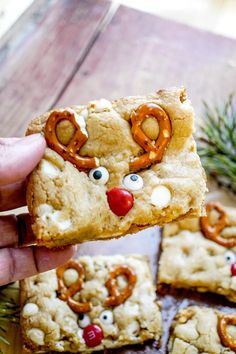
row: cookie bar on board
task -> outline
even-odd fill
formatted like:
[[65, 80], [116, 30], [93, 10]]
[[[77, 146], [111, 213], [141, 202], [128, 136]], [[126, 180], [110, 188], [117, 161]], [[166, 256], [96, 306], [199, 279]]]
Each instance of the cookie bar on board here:
[[30, 176], [27, 189], [27, 202], [32, 221], [32, 228], [36, 238], [37, 244], [52, 247], [99, 239], [107, 239], [131, 233], [155, 224], [162, 225], [183, 216], [201, 216], [206, 188], [205, 175], [200, 163], [193, 137], [194, 112], [184, 89], [173, 88], [144, 96], [128, 97], [111, 102], [103, 99], [83, 105], [48, 112], [32, 121], [26, 134], [41, 133], [45, 136], [48, 146], [42, 160]]
[[137, 255], [129, 256], [115, 255], [117, 256], [82, 256], [75, 260], [69, 261], [66, 265], [59, 268], [21, 281], [21, 324], [24, 347], [24, 353], [61, 352], [84, 353], [132, 344], [141, 343], [149, 339], [159, 341], [161, 334], [161, 316], [160, 307], [157, 301], [150, 268], [146, 257]]
[[172, 324], [170, 338], [168, 345], [168, 354], [197, 354], [201, 353], [210, 354], [234, 354], [236, 350], [236, 313], [230, 314], [225, 314], [214, 309], [210, 308], [194, 306], [189, 307], [180, 311], [176, 316]]
[[212, 292], [224, 295], [231, 301], [236, 302], [236, 209], [223, 206], [218, 203], [207, 203], [207, 216], [196, 219], [187, 219], [174, 223], [165, 226], [163, 232], [162, 251], [159, 263], [158, 282], [158, 288], [160, 289], [167, 284], [177, 288], [184, 288], [195, 289], [201, 292]]

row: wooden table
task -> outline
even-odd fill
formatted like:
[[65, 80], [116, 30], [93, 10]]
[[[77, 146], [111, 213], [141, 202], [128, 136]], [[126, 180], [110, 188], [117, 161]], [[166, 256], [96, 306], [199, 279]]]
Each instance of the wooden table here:
[[[29, 121], [35, 116], [52, 108], [84, 103], [91, 99], [103, 97], [110, 99], [126, 95], [140, 94], [174, 85], [185, 85], [197, 113], [197, 122], [201, 114], [203, 99], [213, 104], [227, 97], [228, 93], [235, 90], [236, 76], [236, 41], [199, 30], [102, 0], [42, 0], [35, 1], [0, 41], [0, 102], [1, 106], [0, 127], [0, 135], [4, 137], [11, 136], [22, 136]], [[80, 247], [80, 253], [85, 254], [138, 253], [149, 254], [155, 277], [160, 238], [158, 228], [153, 228], [142, 232], [135, 236], [130, 236], [117, 240], [96, 243], [96, 249], [92, 242]], [[178, 294], [163, 296], [163, 317], [165, 325], [165, 334], [162, 341], [162, 348], [158, 351], [152, 344], [115, 351], [121, 353], [165, 353], [166, 342], [168, 338], [168, 328], [172, 318], [178, 307], [193, 302], [224, 304], [225, 308], [233, 306], [218, 296], [208, 297], [204, 295], [196, 296], [192, 293], [178, 292]], [[4, 353], [20, 353], [18, 336], [11, 329], [10, 334], [14, 343], [10, 348], [4, 348]], [[233, 197], [226, 202], [235, 203]]]

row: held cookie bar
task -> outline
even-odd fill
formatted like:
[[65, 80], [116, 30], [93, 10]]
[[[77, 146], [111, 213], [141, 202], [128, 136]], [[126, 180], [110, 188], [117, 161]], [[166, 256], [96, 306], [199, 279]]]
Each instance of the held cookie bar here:
[[52, 247], [98, 239], [107, 239], [124, 235], [155, 224], [161, 225], [176, 219], [184, 215], [197, 216], [201, 214], [206, 189], [204, 172], [201, 166], [192, 135], [194, 115], [193, 109], [183, 89], [169, 89], [145, 96], [128, 97], [111, 102], [103, 99], [91, 102], [87, 105], [53, 111], [41, 116], [30, 123], [26, 134], [43, 133], [47, 141], [48, 147], [42, 160], [30, 176], [27, 191], [27, 202], [32, 220], [32, 227], [38, 244]]
[[160, 289], [164, 284], [168, 284], [176, 288], [186, 288], [195, 289], [202, 292], [209, 291], [224, 295], [231, 301], [236, 302], [236, 209], [223, 206], [218, 203], [209, 203], [206, 208], [207, 210], [207, 216], [196, 219], [187, 219], [174, 223], [165, 226], [163, 231], [162, 252], [159, 263], [158, 286]]
[[172, 324], [170, 339], [168, 345], [168, 354], [198, 354], [202, 353], [207, 354], [234, 354], [236, 351], [236, 313], [230, 314], [225, 314], [214, 309], [195, 306], [192, 306], [180, 311], [176, 316]]
[[161, 333], [161, 317], [160, 306], [157, 300], [151, 273], [147, 257], [138, 255], [128, 256], [115, 255], [117, 256], [82, 256], [75, 260], [69, 261], [66, 265], [59, 268], [21, 281], [21, 324], [24, 347], [24, 353], [59, 352], [85, 353], [110, 348], [120, 347], [125, 345], [142, 343], [148, 339], [159, 340]]

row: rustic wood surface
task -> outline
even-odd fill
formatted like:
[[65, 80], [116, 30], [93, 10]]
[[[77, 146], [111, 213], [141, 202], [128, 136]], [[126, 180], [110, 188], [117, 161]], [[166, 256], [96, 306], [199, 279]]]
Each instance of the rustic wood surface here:
[[[1, 136], [19, 136], [23, 134], [28, 121], [35, 115], [43, 112], [54, 106], [65, 106], [75, 103], [83, 103], [90, 99], [102, 97], [111, 98], [127, 95], [143, 93], [172, 85], [185, 85], [197, 112], [201, 114], [203, 98], [212, 103], [223, 99], [235, 89], [236, 75], [236, 41], [195, 29], [121, 6], [118, 10], [104, 0], [95, 1], [89, 0], [44, 0], [34, 3], [0, 42], [0, 99], [1, 107], [0, 130]], [[160, 232], [157, 227], [149, 229], [138, 234], [111, 241], [90, 242], [79, 247], [79, 254], [96, 254], [135, 253], [148, 254], [151, 260], [154, 279], [156, 278], [157, 262], [159, 252]], [[180, 291], [161, 297], [163, 304], [164, 333], [161, 349], [157, 349], [154, 343], [111, 351], [115, 353], [165, 353], [166, 344], [170, 322], [178, 308], [195, 302], [223, 307], [227, 310], [234, 306], [219, 296]], [[20, 353], [19, 333], [11, 328], [9, 334], [12, 344], [10, 348], [4, 347], [4, 354]], [[227, 204], [235, 204], [235, 199], [213, 186], [214, 191], [212, 198], [226, 200]]]

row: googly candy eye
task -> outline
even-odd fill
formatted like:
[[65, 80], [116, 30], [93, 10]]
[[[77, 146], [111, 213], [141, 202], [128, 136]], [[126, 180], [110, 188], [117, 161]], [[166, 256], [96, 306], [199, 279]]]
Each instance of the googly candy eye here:
[[125, 176], [123, 180], [123, 185], [128, 189], [134, 191], [139, 190], [143, 188], [143, 184], [144, 184], [142, 177], [137, 174], [130, 174], [126, 176]]
[[100, 321], [104, 324], [112, 324], [113, 322], [113, 312], [109, 310], [106, 310], [102, 312], [99, 317]]
[[236, 255], [231, 251], [226, 251], [224, 257], [225, 255], [225, 259], [228, 264], [234, 264], [236, 261]]
[[84, 328], [88, 326], [91, 322], [90, 318], [87, 314], [81, 313], [80, 313], [78, 317], [78, 323], [81, 328]]
[[105, 185], [109, 179], [109, 174], [108, 170], [104, 167], [100, 167], [90, 170], [89, 174], [89, 178], [96, 184], [101, 185]]

